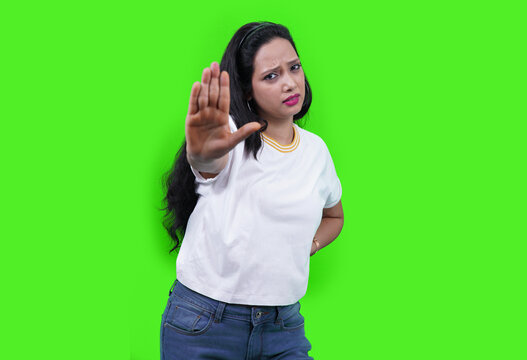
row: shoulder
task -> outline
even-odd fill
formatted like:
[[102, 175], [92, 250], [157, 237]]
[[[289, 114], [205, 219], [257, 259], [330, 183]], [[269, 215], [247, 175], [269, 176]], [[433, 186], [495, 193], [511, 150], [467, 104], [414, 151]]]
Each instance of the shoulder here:
[[314, 133], [299, 127], [299, 126], [295, 124], [296, 128], [299, 132], [302, 140], [306, 142], [309, 146], [309, 147], [314, 149], [318, 152], [328, 152], [328, 148], [324, 140], [318, 135]]

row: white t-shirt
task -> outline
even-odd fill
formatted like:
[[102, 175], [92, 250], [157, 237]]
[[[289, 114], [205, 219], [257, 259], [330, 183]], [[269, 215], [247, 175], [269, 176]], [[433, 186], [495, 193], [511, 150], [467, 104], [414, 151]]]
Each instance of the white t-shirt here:
[[[305, 295], [308, 282], [310, 253], [313, 238], [320, 224], [323, 209], [335, 206], [341, 198], [341, 185], [336, 173], [332, 159], [325, 143], [320, 137], [293, 124], [295, 132], [293, 143], [284, 146], [262, 135], [262, 147], [258, 153], [258, 161], [254, 159], [253, 153], [244, 154], [244, 140], [230, 151], [227, 165], [215, 178], [206, 179], [195, 169], [191, 168], [196, 178], [198, 201], [189, 219], [176, 264], [178, 281], [196, 292], [220, 301], [237, 304], [276, 306], [293, 304]], [[230, 116], [229, 123], [232, 133], [238, 129]]]

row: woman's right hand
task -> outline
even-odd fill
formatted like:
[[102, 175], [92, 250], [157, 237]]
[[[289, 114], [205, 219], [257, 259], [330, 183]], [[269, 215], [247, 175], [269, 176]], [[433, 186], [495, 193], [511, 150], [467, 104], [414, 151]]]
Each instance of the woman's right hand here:
[[188, 112], [185, 123], [185, 131], [187, 156], [190, 162], [201, 165], [200, 171], [210, 171], [212, 165], [216, 160], [221, 158], [242, 141], [262, 127], [258, 122], [249, 122], [232, 134], [229, 125], [230, 87], [229, 74], [225, 71], [221, 72], [217, 62], [213, 62], [210, 68], [204, 68], [202, 75], [202, 83], [196, 81], [192, 86]]

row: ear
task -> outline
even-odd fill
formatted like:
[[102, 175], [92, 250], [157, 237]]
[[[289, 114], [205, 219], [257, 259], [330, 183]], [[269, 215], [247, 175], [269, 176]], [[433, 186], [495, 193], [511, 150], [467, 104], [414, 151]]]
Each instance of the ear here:
[[246, 93], [245, 97], [246, 101], [251, 101], [253, 99], [252, 94], [252, 90], [250, 93]]

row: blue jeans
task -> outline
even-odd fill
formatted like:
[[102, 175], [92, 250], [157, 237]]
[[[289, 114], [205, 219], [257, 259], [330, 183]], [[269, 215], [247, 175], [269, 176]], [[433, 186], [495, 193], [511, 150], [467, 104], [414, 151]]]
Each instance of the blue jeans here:
[[161, 360], [171, 360], [182, 359], [186, 360], [203, 359], [248, 360], [259, 359], [314, 359], [307, 355], [312, 346], [305, 335], [303, 317], [300, 313], [300, 302], [284, 306], [256, 306], [226, 303], [207, 297], [192, 290], [176, 280], [173, 285], [161, 322]]

